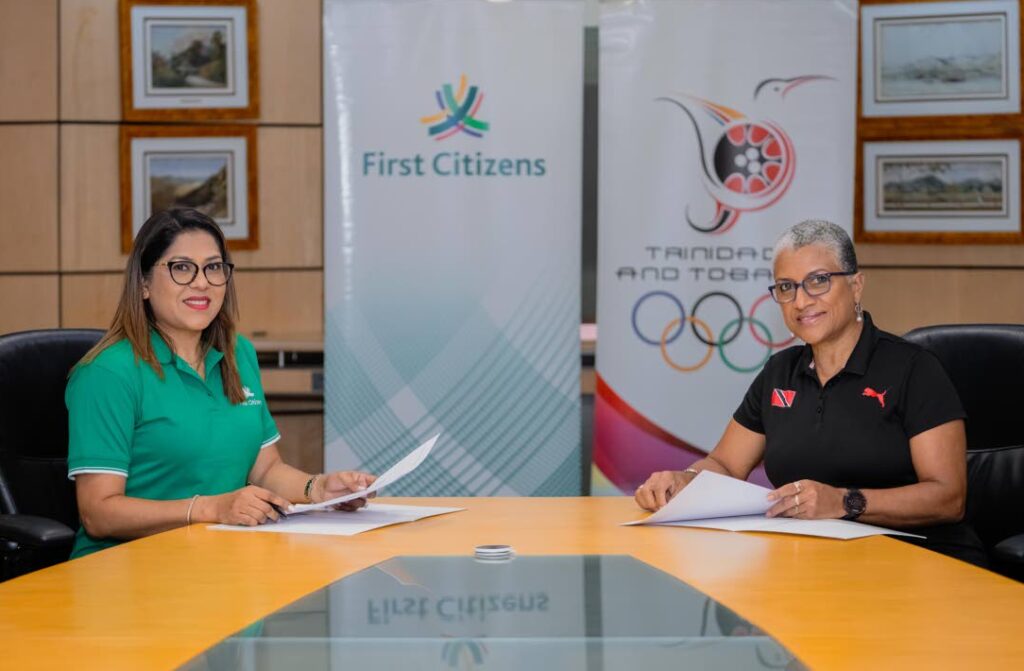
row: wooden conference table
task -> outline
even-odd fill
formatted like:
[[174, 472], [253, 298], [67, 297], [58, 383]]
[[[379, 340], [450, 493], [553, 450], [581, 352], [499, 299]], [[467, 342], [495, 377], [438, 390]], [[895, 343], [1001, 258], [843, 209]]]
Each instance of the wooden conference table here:
[[1024, 668], [1024, 585], [939, 555], [884, 537], [842, 541], [792, 536], [693, 529], [617, 526], [638, 516], [638, 510], [628, 498], [514, 498], [474, 499], [383, 499], [421, 505], [465, 506], [466, 511], [346, 537], [221, 532], [198, 526], [167, 532], [0, 584], [0, 669], [172, 669], [252, 622], [325, 585], [388, 558], [405, 555], [469, 555], [478, 543], [508, 543], [522, 555], [565, 554], [629, 554], [690, 584], [762, 628], [812, 669], [917, 668]]

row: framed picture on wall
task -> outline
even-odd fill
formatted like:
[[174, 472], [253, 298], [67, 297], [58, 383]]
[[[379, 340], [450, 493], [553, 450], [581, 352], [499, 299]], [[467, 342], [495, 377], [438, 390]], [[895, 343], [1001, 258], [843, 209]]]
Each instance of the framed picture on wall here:
[[248, 250], [257, 249], [257, 151], [255, 126], [122, 126], [120, 142], [122, 223], [121, 228], [122, 253], [129, 252], [135, 235], [149, 216], [155, 212], [173, 207], [188, 207], [201, 211], [215, 220], [223, 231], [231, 249]]
[[120, 0], [120, 19], [122, 110], [125, 121], [158, 121], [254, 118], [258, 116], [258, 54], [255, 0]]
[[1019, 138], [991, 140], [895, 141], [863, 142], [862, 216], [858, 222], [858, 240], [869, 242], [903, 242], [1000, 243], [1024, 241], [1021, 223], [1021, 143]]
[[982, 0], [978, 1], [884, 4], [864, 4], [861, 9], [861, 95], [863, 116], [920, 116], [978, 114], [1013, 114], [1021, 112], [1020, 25], [1018, 0]]

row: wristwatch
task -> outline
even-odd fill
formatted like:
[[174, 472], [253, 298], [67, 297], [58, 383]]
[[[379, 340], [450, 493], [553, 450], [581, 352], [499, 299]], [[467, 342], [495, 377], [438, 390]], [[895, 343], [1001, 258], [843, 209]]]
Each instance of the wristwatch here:
[[864, 494], [858, 489], [852, 488], [846, 490], [843, 499], [843, 504], [846, 514], [842, 519], [845, 520], [855, 520], [865, 512], [867, 503]]

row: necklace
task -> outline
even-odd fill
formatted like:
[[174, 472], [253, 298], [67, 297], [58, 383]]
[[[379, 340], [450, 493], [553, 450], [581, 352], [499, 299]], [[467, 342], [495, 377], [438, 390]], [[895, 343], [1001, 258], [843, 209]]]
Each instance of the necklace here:
[[194, 362], [187, 358], [182, 356], [181, 358], [198, 374], [202, 377], [203, 375], [203, 370], [205, 362], [205, 358], [201, 356]]

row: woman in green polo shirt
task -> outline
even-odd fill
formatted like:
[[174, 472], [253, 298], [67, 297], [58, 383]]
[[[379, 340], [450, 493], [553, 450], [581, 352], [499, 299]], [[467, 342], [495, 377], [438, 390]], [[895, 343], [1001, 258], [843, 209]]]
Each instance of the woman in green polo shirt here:
[[[230, 261], [222, 232], [210, 218], [196, 210], [176, 209], [154, 214], [139, 231], [127, 263], [121, 298], [109, 331], [73, 370], [65, 396], [69, 414], [69, 477], [75, 480], [82, 525], [71, 556], [78, 557], [126, 541], [200, 521], [252, 526], [279, 519], [277, 510], [295, 502], [322, 501], [364, 488], [376, 478], [370, 474], [348, 471], [313, 476], [283, 463], [274, 443], [281, 437], [266, 405], [253, 344], [236, 332], [237, 306]], [[366, 504], [360, 499], [349, 508]]]

